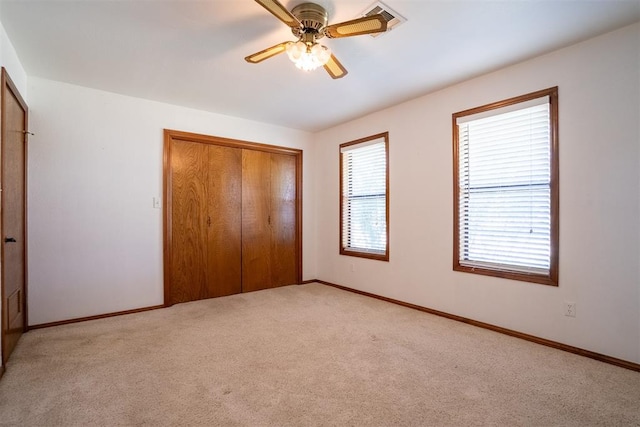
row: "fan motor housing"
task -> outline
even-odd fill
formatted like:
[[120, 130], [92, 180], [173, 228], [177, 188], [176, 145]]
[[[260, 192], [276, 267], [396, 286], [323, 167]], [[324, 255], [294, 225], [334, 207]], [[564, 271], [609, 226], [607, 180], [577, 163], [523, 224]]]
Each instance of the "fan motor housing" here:
[[320, 38], [323, 35], [321, 29], [327, 26], [328, 20], [328, 15], [325, 9], [321, 6], [314, 3], [306, 2], [308, 3], [303, 3], [295, 7], [291, 10], [291, 14], [297, 18], [302, 23], [302, 28], [292, 28], [292, 33], [299, 38], [303, 34], [312, 33]]

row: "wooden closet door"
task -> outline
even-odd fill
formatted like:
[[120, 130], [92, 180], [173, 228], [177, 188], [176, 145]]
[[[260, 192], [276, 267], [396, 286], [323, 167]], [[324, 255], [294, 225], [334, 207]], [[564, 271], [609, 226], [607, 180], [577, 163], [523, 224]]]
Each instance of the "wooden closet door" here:
[[203, 232], [207, 224], [206, 182], [208, 163], [208, 153], [207, 146], [202, 144], [182, 141], [175, 141], [171, 147], [172, 165], [172, 186], [171, 190], [172, 198], [172, 220], [171, 224], [172, 234], [171, 281], [172, 285], [170, 299], [172, 304], [200, 299], [206, 288], [206, 272], [207, 236]]
[[293, 156], [249, 150], [243, 150], [242, 192], [243, 196], [242, 217], [242, 286], [243, 292], [259, 290], [297, 283], [296, 206], [296, 160]]
[[165, 197], [164, 228], [164, 285], [165, 305], [269, 288], [297, 283], [301, 278], [301, 216], [302, 203], [301, 186], [302, 150], [293, 149], [164, 129], [164, 193]]
[[205, 298], [236, 294], [242, 292], [241, 263], [241, 243], [242, 177], [242, 153], [240, 149], [213, 145], [209, 145], [208, 209], [207, 230], [208, 269], [207, 274], [207, 282], [208, 286]]
[[271, 282], [271, 238], [270, 215], [271, 184], [270, 175], [270, 154], [266, 152], [243, 149], [242, 154], [242, 292], [248, 292], [272, 287]]
[[270, 199], [271, 205], [271, 287], [293, 284], [297, 283], [297, 256], [296, 233], [296, 160], [294, 156], [271, 153], [270, 179], [271, 195]]
[[182, 141], [173, 141], [171, 149], [172, 166], [171, 265], [171, 285], [170, 304], [208, 298], [241, 292], [240, 216], [241, 154], [239, 149]]

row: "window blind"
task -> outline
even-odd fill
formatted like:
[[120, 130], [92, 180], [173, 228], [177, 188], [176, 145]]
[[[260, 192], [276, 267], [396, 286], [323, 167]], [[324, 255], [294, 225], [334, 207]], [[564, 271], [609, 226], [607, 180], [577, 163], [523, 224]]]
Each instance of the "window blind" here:
[[550, 105], [546, 96], [542, 100], [515, 110], [512, 105], [507, 111], [494, 110], [492, 115], [458, 121], [459, 169], [459, 264], [474, 267], [488, 267], [509, 271], [545, 274], [549, 272], [551, 259], [551, 145]]
[[379, 254], [386, 254], [387, 242], [386, 205], [387, 201], [386, 162], [386, 154], [385, 139], [381, 138], [352, 145], [341, 147], [343, 184], [342, 188], [342, 246], [344, 250]]

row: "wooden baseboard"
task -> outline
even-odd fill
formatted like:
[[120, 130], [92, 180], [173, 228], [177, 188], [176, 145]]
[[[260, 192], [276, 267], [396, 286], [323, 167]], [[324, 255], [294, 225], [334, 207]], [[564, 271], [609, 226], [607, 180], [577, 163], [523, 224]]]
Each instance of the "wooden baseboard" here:
[[0, 365], [0, 380], [1, 380], [5, 372], [5, 367], [4, 365]]
[[616, 358], [587, 350], [531, 335], [508, 329], [482, 322], [417, 305], [393, 299], [350, 288], [321, 280], [315, 280], [315, 282], [347, 291], [374, 298], [431, 314], [454, 320], [497, 332], [564, 351], [593, 359], [624, 368], [635, 371], [640, 372], [640, 364]]
[[156, 306], [152, 306], [129, 310], [85, 317], [65, 320], [47, 323], [42, 324], [32, 325], [27, 328], [30, 330], [39, 329], [75, 323], [118, 316], [137, 313], [158, 309], [166, 307], [163, 305], [158, 305]]
[[303, 281], [299, 283], [301, 285], [315, 283], [320, 281], [313, 279], [315, 280], [309, 280]]

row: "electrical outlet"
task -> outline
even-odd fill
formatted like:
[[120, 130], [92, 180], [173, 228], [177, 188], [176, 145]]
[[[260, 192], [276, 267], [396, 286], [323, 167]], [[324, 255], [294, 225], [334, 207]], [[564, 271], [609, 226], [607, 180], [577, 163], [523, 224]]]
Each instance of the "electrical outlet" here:
[[576, 304], [575, 302], [571, 302], [565, 301], [564, 308], [564, 312], [565, 316], [572, 317], [576, 318]]

